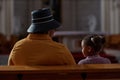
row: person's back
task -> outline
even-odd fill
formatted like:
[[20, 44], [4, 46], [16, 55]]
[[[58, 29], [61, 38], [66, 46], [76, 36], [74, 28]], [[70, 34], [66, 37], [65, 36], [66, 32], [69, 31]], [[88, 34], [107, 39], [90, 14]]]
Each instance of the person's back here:
[[33, 14], [33, 22], [30, 27], [29, 26], [28, 33], [29, 33], [27, 37], [17, 42], [13, 48], [10, 54], [8, 62], [8, 65], [39, 65], [74, 65], [75, 63], [74, 59], [70, 52], [64, 45], [53, 41], [51, 37], [53, 34], [55, 29], [60, 26], [58, 22], [57, 22], [53, 19], [51, 14], [50, 13], [49, 9], [40, 9], [42, 10], [35, 11], [31, 14]]
[[109, 59], [105, 58], [100, 56], [99, 53], [101, 50], [105, 42], [105, 38], [101, 36], [95, 35], [89, 35], [91, 36], [86, 36], [82, 41], [81, 45], [82, 47], [82, 51], [84, 55], [86, 58], [79, 61], [78, 64], [110, 64], [111, 63]]
[[89, 56], [82, 60], [77, 63], [79, 64], [107, 64], [111, 63], [109, 59], [102, 57], [98, 55], [94, 55], [96, 56]]

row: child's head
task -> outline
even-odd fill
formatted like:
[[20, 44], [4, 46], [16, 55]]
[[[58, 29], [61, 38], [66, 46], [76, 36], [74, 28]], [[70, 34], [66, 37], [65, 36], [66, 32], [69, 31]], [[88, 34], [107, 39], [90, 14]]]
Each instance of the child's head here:
[[97, 35], [88, 35], [90, 36], [86, 36], [85, 39], [84, 37], [81, 43], [82, 51], [84, 55], [85, 56], [89, 56], [96, 55], [102, 48], [105, 42], [105, 37]]

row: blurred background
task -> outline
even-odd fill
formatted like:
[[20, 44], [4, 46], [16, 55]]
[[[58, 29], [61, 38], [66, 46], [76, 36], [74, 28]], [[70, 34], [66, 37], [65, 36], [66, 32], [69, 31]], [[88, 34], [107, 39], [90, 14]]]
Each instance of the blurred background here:
[[79, 60], [84, 58], [81, 52], [81, 48], [80, 44], [83, 37], [89, 34], [97, 34], [104, 35], [106, 39], [106, 41], [105, 48], [100, 52], [101, 56], [106, 57], [110, 59], [112, 63], [120, 63], [120, 0], [0, 0], [0, 65], [5, 65], [7, 64], [7, 60], [11, 50], [16, 41], [22, 39], [28, 35], [27, 30], [31, 23], [31, 11], [42, 8], [49, 7], [50, 8], [55, 19], [61, 23], [62, 25], [59, 29], [55, 34], [53, 40], [60, 42], [64, 44], [68, 47], [76, 61], [76, 64]]

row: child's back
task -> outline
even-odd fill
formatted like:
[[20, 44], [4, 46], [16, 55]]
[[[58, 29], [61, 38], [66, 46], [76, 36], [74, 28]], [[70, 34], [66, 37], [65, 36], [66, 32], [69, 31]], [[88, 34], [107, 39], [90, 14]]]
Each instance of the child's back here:
[[82, 60], [77, 63], [79, 64], [107, 64], [111, 63], [109, 59], [102, 57], [98, 55], [94, 56], [89, 56]]

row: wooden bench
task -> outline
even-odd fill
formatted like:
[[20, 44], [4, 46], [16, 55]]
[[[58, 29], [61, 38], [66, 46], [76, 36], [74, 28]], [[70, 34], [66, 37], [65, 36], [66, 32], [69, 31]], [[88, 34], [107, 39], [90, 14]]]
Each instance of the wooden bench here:
[[85, 64], [87, 65], [82, 65], [66, 66], [0, 66], [0, 80], [120, 80], [120, 64]]

